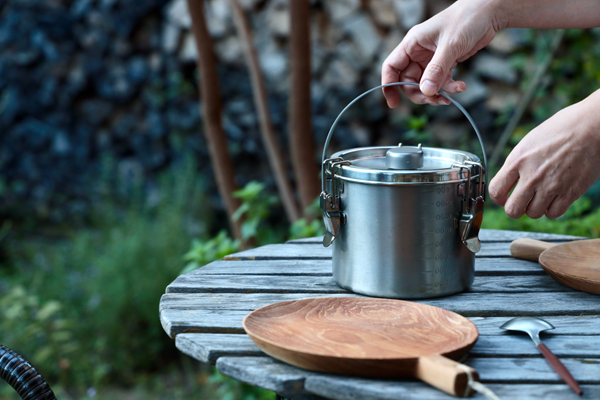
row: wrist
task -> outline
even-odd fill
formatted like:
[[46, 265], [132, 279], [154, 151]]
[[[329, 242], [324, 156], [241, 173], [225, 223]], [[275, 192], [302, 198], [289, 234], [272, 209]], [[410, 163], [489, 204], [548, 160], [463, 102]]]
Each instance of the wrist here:
[[600, 155], [600, 113], [597, 112], [600, 110], [600, 90], [598, 90], [575, 105], [579, 110], [578, 114], [580, 122], [580, 126], [576, 127], [581, 131], [583, 139], [589, 147], [590, 150], [594, 150], [595, 155]]
[[510, 23], [511, 19], [512, 11], [511, 5], [512, 1], [502, 0], [487, 0], [488, 5], [491, 11], [492, 24], [496, 32], [510, 27]]
[[497, 32], [510, 26], [511, 7], [509, 3], [513, 2], [509, 0], [460, 0], [456, 3], [461, 3], [466, 9], [477, 10], [478, 18], [486, 18], [491, 25], [494, 31]]

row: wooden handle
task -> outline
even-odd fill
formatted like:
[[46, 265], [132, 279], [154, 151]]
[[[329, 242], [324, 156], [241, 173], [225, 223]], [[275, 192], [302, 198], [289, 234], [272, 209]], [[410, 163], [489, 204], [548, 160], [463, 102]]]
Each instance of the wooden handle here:
[[582, 390], [571, 374], [558, 358], [553, 354], [547, 346], [541, 343], [537, 346], [548, 362], [559, 375], [570, 387], [577, 395], [582, 395], [583, 391]]
[[532, 261], [538, 262], [539, 257], [541, 253], [547, 249], [556, 245], [555, 244], [531, 239], [524, 238], [518, 239], [512, 242], [510, 248], [511, 255], [516, 258]]
[[474, 381], [479, 381], [479, 374], [472, 368], [464, 365], [440, 355], [432, 355], [428, 356], [423, 356], [419, 358], [416, 374], [417, 378], [451, 395], [462, 397], [470, 396], [473, 392], [468, 386], [468, 376], [462, 367], [466, 368], [470, 371]]

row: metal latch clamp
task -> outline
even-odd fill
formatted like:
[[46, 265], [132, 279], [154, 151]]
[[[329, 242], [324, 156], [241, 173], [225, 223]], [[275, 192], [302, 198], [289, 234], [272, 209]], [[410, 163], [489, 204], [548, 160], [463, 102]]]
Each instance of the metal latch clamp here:
[[[484, 167], [479, 163], [466, 160], [465, 164], [454, 164], [453, 167], [460, 167], [459, 175], [465, 170], [467, 177], [463, 191], [463, 198], [461, 215], [458, 220], [459, 233], [463, 242], [471, 252], [476, 253], [480, 251], [481, 245], [478, 235], [482, 225], [486, 187], [486, 183], [483, 178]], [[471, 197], [471, 180], [474, 175], [478, 175], [478, 180], [474, 197]]]
[[[322, 180], [323, 184], [320, 196], [320, 205], [326, 230], [323, 240], [323, 244], [326, 248], [334, 241], [337, 236], [344, 221], [344, 216], [340, 209], [339, 196], [336, 188], [334, 168], [339, 165], [350, 165], [351, 163], [340, 158], [331, 158], [323, 161], [322, 175]], [[329, 187], [330, 192], [327, 191]]]

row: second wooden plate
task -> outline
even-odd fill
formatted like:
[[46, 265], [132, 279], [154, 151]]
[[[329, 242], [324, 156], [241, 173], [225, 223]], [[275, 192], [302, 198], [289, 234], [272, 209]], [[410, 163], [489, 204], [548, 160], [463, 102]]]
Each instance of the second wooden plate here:
[[511, 243], [511, 253], [514, 257], [534, 261], [538, 261], [544, 270], [559, 283], [577, 290], [600, 295], [600, 239], [579, 240], [560, 244], [549, 243], [530, 239], [517, 239]]

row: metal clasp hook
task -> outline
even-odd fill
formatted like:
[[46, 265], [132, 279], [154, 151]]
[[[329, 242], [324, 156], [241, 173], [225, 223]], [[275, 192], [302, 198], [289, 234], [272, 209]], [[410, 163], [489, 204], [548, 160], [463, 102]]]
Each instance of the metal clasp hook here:
[[[333, 158], [324, 160], [322, 170], [323, 188], [320, 197], [320, 205], [326, 230], [323, 240], [323, 244], [326, 248], [335, 240], [344, 221], [344, 216], [340, 209], [339, 196], [336, 189], [335, 176], [334, 168], [339, 165], [350, 165], [351, 163], [340, 158]], [[331, 192], [327, 192], [328, 188], [330, 188]]]
[[[467, 177], [463, 192], [463, 197], [462, 210], [458, 222], [462, 242], [464, 243], [471, 252], [476, 253], [480, 251], [481, 243], [478, 237], [483, 218], [485, 190], [485, 185], [483, 177], [483, 169], [482, 164], [466, 160], [465, 164], [454, 164], [453, 167], [460, 167], [459, 176], [464, 169], [466, 171]], [[471, 197], [471, 179], [476, 173], [478, 178], [477, 187], [475, 190], [475, 197]]]

